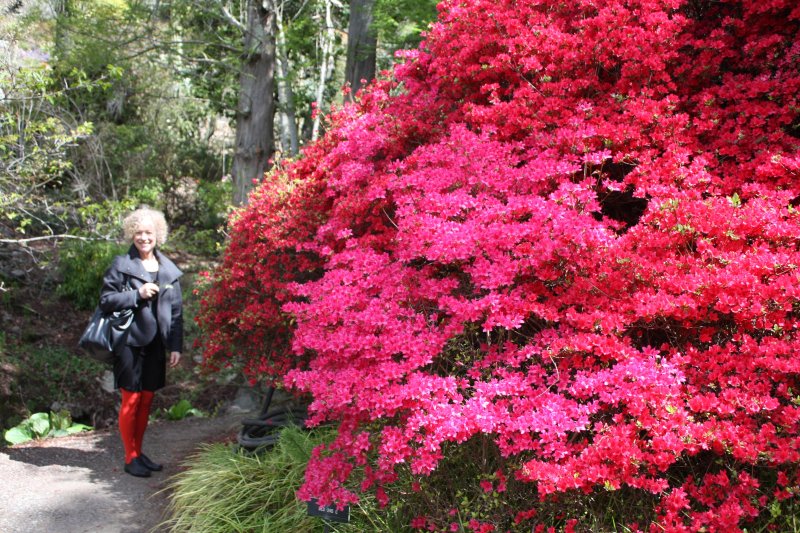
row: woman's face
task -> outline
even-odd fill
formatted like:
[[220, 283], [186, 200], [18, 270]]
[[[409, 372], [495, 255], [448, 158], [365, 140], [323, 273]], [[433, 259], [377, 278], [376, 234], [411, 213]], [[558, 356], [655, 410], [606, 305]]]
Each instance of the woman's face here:
[[149, 257], [155, 248], [156, 244], [156, 232], [155, 225], [151, 219], [145, 217], [136, 228], [133, 238], [133, 243], [142, 257]]

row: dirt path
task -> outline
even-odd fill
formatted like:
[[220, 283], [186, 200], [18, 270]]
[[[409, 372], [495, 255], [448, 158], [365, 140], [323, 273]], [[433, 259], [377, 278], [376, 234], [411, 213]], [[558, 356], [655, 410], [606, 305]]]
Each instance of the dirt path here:
[[170, 477], [180, 471], [180, 465], [198, 444], [234, 437], [244, 415], [238, 414], [210, 418], [189, 418], [178, 422], [160, 421], [152, 423], [144, 438], [144, 451], [153, 459], [166, 464], [163, 472], [155, 472], [151, 478], [136, 478], [123, 472], [122, 446], [117, 431], [102, 431], [24, 444], [0, 450], [0, 533], [142, 533], [167, 531], [161, 526], [168, 497], [163, 491]]

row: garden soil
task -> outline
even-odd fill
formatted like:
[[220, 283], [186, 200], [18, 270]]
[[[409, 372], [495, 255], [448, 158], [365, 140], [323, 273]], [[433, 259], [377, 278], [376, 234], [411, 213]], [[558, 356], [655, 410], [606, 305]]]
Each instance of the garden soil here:
[[137, 478], [123, 472], [123, 451], [118, 432], [112, 429], [26, 443], [8, 448], [0, 448], [0, 533], [152, 533], [169, 531], [163, 523], [168, 502], [170, 478], [183, 469], [182, 463], [203, 443], [233, 441], [245, 415], [239, 413], [210, 418], [189, 418], [178, 421], [154, 421], [149, 427], [144, 440], [144, 449], [149, 457], [166, 465], [162, 472], [154, 472], [151, 478]]

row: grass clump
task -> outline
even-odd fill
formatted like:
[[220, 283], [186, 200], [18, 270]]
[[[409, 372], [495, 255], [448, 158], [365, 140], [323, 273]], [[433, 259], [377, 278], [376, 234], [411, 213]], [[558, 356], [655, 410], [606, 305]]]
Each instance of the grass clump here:
[[[183, 465], [187, 468], [174, 477], [167, 489], [171, 492], [166, 521], [162, 525], [172, 532], [245, 533], [323, 532], [326, 523], [320, 518], [308, 516], [306, 503], [297, 499], [295, 493], [303, 482], [306, 465], [314, 447], [332, 439], [335, 432], [331, 428], [307, 431], [294, 427], [286, 427], [275, 447], [256, 454], [234, 449], [231, 445], [219, 444], [205, 445]], [[364, 524], [368, 517], [353, 516], [361, 507], [352, 510], [350, 524], [328, 524], [329, 532], [352, 532], [377, 531], [373, 526]]]

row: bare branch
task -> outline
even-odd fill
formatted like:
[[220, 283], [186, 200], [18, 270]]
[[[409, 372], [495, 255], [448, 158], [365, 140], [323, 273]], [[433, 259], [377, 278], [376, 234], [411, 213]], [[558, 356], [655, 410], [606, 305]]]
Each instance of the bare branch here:
[[25, 246], [30, 242], [53, 239], [74, 239], [89, 242], [103, 240], [108, 240], [106, 239], [85, 237], [67, 234], [61, 234], [57, 235], [40, 236], [22, 239], [0, 239], [0, 243], [9, 244], [16, 244], [21, 246]]
[[243, 32], [247, 31], [246, 30], [245, 26], [237, 19], [232, 15], [224, 5], [220, 4], [220, 8], [225, 19], [236, 27]]

